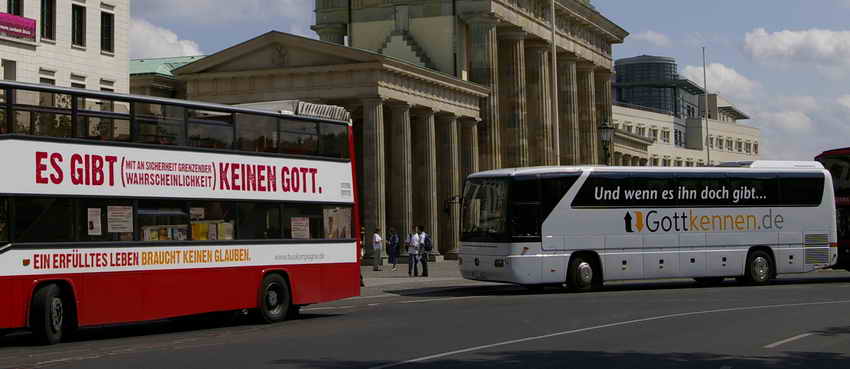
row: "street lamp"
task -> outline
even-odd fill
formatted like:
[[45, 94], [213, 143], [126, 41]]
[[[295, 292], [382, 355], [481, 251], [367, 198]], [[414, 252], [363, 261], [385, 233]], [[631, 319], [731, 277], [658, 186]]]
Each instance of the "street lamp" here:
[[606, 121], [603, 121], [601, 125], [598, 128], [603, 148], [605, 159], [605, 164], [610, 166], [610, 155], [611, 147], [615, 130], [615, 127], [611, 125]]

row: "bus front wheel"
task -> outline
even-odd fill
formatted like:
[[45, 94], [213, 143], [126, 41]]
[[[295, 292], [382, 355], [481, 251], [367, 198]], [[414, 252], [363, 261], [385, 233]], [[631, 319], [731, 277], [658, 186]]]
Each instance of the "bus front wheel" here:
[[749, 254], [747, 261], [745, 277], [747, 282], [754, 284], [763, 284], [768, 283], [773, 274], [773, 264], [770, 255], [764, 251], [756, 250]]
[[66, 301], [63, 297], [61, 288], [55, 284], [48, 284], [39, 288], [33, 296], [31, 308], [30, 324], [32, 331], [37, 341], [42, 344], [49, 345], [58, 343], [62, 340], [64, 333], [68, 330], [70, 322], [69, 313], [71, 310]]
[[594, 269], [595, 267], [594, 262], [586, 256], [575, 256], [570, 262], [567, 279], [568, 279], [567, 283], [570, 288], [579, 291], [586, 291], [591, 290], [594, 286], [595, 273], [598, 273]]
[[259, 321], [263, 323], [273, 323], [281, 321], [287, 318], [290, 314], [291, 302], [291, 297], [288, 285], [285, 279], [277, 274], [270, 274], [265, 277], [262, 282], [258, 312]]

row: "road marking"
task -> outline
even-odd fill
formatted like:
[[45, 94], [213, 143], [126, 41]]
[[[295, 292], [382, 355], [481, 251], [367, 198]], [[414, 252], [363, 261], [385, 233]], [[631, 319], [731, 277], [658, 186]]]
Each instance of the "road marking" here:
[[340, 309], [350, 308], [357, 307], [354, 305], [347, 305], [343, 306], [323, 307], [301, 309], [301, 311], [308, 311], [321, 310]]
[[442, 301], [458, 300], [467, 299], [480, 298], [483, 296], [465, 296], [461, 297], [439, 298], [429, 299], [415, 300], [411, 300], [398, 302], [402, 304], [419, 303], [427, 302]]
[[782, 340], [773, 343], [765, 346], [762, 348], [769, 349], [774, 348], [783, 344], [787, 343], [807, 337], [813, 335], [813, 333], [805, 333]]
[[784, 308], [793, 307], [826, 305], [837, 304], [845, 304], [850, 303], [850, 300], [838, 300], [836, 301], [828, 301], [804, 303], [785, 304], [753, 306], [710, 310], [662, 315], [658, 316], [619, 322], [612, 323], [589, 327], [564, 331], [543, 335], [505, 341], [492, 344], [477, 346], [430, 355], [398, 362], [372, 367], [369, 369], [384, 369], [435, 359], [502, 346], [539, 340], [614, 327], [643, 323], [652, 321], [718, 313]]
[[396, 297], [400, 296], [401, 295], [391, 294], [380, 294], [382, 295], [368, 296], [362, 296], [352, 297], [345, 300], [348, 300], [367, 299], [377, 298]]

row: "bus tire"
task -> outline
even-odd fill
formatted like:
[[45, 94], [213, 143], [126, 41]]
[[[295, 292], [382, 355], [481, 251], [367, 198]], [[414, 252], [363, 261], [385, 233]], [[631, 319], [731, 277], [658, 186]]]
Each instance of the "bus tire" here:
[[32, 301], [30, 319], [30, 325], [33, 334], [37, 342], [44, 345], [50, 345], [60, 343], [66, 331], [70, 331], [71, 320], [69, 314], [72, 310], [68, 304], [68, 300], [64, 298], [60, 287], [56, 284], [51, 283], [40, 287], [33, 296]]
[[583, 255], [579, 255], [572, 258], [570, 262], [567, 277], [567, 283], [570, 288], [577, 291], [588, 291], [593, 289], [597, 284], [593, 282], [599, 278], [595, 275], [598, 271], [594, 270], [595, 264], [593, 260], [588, 257]]
[[274, 323], [282, 321], [286, 319], [289, 313], [291, 306], [291, 297], [288, 284], [284, 278], [277, 274], [269, 274], [263, 279], [260, 294], [257, 311], [258, 319], [261, 323]]
[[745, 278], [747, 283], [759, 285], [768, 283], [774, 274], [773, 260], [767, 252], [760, 250], [755, 250], [748, 255], [745, 271]]

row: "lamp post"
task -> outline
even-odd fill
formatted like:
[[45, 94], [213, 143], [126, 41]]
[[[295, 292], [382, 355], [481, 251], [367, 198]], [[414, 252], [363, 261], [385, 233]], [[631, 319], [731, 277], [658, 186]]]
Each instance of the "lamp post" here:
[[601, 125], [598, 128], [603, 149], [605, 158], [605, 165], [611, 165], [610, 160], [610, 155], [612, 150], [612, 146], [615, 127], [611, 125], [606, 121], [603, 121]]

